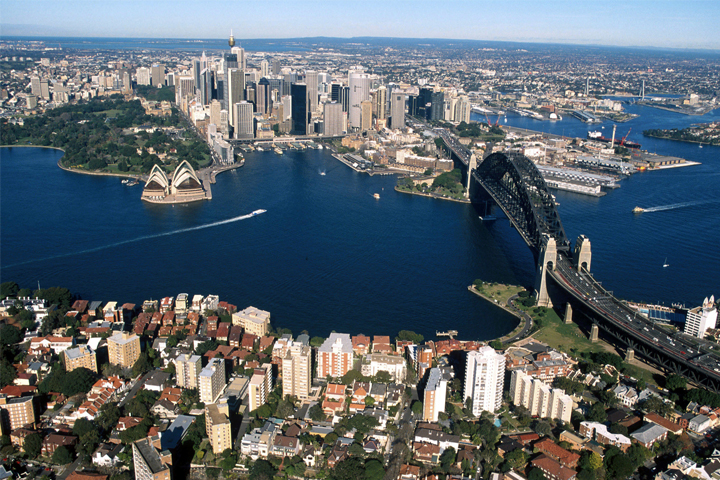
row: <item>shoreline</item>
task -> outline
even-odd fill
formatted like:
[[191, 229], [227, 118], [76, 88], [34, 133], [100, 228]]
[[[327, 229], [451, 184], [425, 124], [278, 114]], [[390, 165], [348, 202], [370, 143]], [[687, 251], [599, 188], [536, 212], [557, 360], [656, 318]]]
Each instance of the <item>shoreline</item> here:
[[692, 140], [678, 139], [664, 136], [660, 136], [648, 134], [643, 133], [644, 136], [651, 138], [661, 139], [674, 141], [678, 142], [689, 143], [693, 143], [701, 145], [717, 146], [720, 147], [720, 143], [715, 144], [708, 142]]
[[465, 199], [457, 199], [449, 197], [445, 197], [438, 195], [429, 194], [420, 192], [415, 192], [399, 189], [396, 185], [394, 188], [397, 192], [420, 196], [430, 198], [442, 200], [453, 201], [457, 203], [469, 204], [473, 203], [469, 200]]
[[[520, 334], [525, 326], [524, 319], [521, 314], [511, 309], [506, 305], [499, 303], [475, 289], [473, 285], [469, 285], [468, 290], [493, 305], [498, 307], [517, 318], [519, 321], [518, 325], [512, 330], [503, 336], [487, 341], [488, 342], [496, 340], [504, 343]], [[529, 336], [530, 330], [527, 335], [523, 337], [514, 338], [513, 342], [518, 341], [525, 337]]]

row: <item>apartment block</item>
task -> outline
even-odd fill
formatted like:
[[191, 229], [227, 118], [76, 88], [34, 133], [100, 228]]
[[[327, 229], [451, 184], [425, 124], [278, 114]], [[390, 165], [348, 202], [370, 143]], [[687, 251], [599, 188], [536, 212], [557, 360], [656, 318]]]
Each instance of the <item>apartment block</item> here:
[[287, 351], [286, 355], [282, 361], [283, 394], [295, 396], [300, 399], [305, 399], [310, 395], [312, 368], [311, 362], [312, 356], [312, 351], [310, 347], [299, 342], [292, 342]]
[[430, 422], [437, 422], [439, 413], [444, 411], [446, 400], [447, 382], [444, 378], [439, 368], [432, 368], [430, 371], [424, 393], [423, 404], [423, 421]]
[[24, 427], [27, 425], [34, 425], [36, 421], [36, 415], [33, 401], [34, 397], [30, 396], [13, 398], [9, 398], [4, 394], [0, 394], [0, 409], [2, 428], [2, 432], [9, 432], [18, 428]]
[[559, 419], [565, 422], [570, 422], [573, 405], [572, 399], [561, 389], [553, 389], [538, 378], [534, 378], [521, 370], [516, 370], [512, 372], [510, 384], [510, 394], [515, 405], [519, 405], [527, 408], [531, 415], [543, 418]]
[[478, 416], [484, 411], [494, 412], [501, 407], [505, 369], [505, 356], [498, 354], [492, 347], [485, 346], [476, 351], [467, 352], [464, 398], [471, 398], [473, 415]]
[[340, 377], [346, 374], [353, 366], [353, 349], [350, 334], [332, 333], [318, 349], [317, 354], [317, 374], [318, 378], [333, 377]]
[[250, 380], [248, 388], [249, 411], [255, 410], [266, 403], [270, 392], [272, 391], [272, 369], [268, 366], [266, 367], [256, 368], [253, 375]]
[[227, 403], [219, 403], [206, 405], [205, 410], [206, 432], [212, 446], [213, 452], [216, 455], [220, 454], [226, 450], [232, 448], [231, 424], [229, 417], [229, 408]]
[[63, 351], [66, 372], [69, 372], [77, 368], [85, 368], [94, 372], [98, 372], [96, 354], [88, 345], [81, 345], [77, 347], [69, 349]]
[[243, 310], [232, 314], [232, 321], [233, 325], [241, 325], [246, 332], [260, 337], [266, 335], [268, 332], [270, 324], [270, 312], [268, 312], [251, 306]]
[[184, 388], [193, 389], [197, 389], [199, 386], [199, 378], [202, 367], [202, 358], [198, 355], [182, 354], [177, 357], [175, 361], [177, 385]]
[[109, 360], [110, 364], [120, 366], [124, 368], [131, 368], [140, 356], [141, 352], [140, 339], [137, 335], [124, 332], [119, 332], [107, 339]]
[[169, 462], [161, 456], [157, 449], [154, 447], [149, 438], [145, 438], [132, 443], [134, 469], [135, 473], [135, 480], [171, 480], [172, 476]]
[[199, 378], [199, 389], [200, 401], [206, 404], [214, 403], [220, 395], [226, 384], [225, 369], [225, 364], [223, 358], [212, 358], [208, 364], [200, 373]]

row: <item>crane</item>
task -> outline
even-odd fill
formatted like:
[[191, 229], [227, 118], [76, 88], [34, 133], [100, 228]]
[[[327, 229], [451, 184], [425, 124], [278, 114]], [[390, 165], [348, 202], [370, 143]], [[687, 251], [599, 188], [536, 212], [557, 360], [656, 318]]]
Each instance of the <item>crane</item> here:
[[489, 128], [491, 125], [491, 123], [488, 116], [486, 112], [484, 112], [484, 114]]
[[628, 137], [632, 129], [631, 127], [628, 132], [621, 140], [619, 144], [622, 146], [624, 146], [626, 138]]
[[500, 115], [498, 115], [497, 119], [494, 125], [494, 126], [498, 126], [499, 121], [500, 117]]

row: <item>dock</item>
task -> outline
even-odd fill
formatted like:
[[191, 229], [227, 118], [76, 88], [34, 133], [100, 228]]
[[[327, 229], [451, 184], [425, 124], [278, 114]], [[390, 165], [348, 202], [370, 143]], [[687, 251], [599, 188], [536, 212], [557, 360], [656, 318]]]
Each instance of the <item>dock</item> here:
[[447, 336], [451, 339], [452, 339], [458, 335], [458, 331], [456, 330], [451, 330], [443, 332], [440, 331], [436, 331], [436, 336], [441, 337]]

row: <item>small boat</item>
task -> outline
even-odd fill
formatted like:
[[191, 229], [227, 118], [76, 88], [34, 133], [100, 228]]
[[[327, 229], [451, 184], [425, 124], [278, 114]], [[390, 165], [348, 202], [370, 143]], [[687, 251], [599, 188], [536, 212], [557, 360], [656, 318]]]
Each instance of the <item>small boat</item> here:
[[488, 215], [484, 216], [479, 216], [479, 219], [484, 222], [488, 222], [497, 220], [497, 217], [493, 215]]
[[376, 199], [379, 199], [380, 197], [379, 193], [376, 193], [372, 196]]
[[667, 256], [663, 264], [663, 268], [666, 268], [670, 266], [667, 262]]
[[325, 176], [326, 174], [326, 172], [320, 172], [321, 177], [322, 176]]
[[638, 206], [636, 206], [632, 211], [632, 213], [636, 213], [637, 214], [642, 213], [646, 210]]
[[128, 179], [124, 179], [120, 182], [123, 184], [127, 184], [131, 181]]
[[275, 146], [274, 152], [279, 155], [283, 153], [282, 150], [276, 147]]
[[254, 211], [251, 213], [251, 216], [256, 216], [258, 215], [266, 212], [267, 211], [263, 209], [259, 209]]

